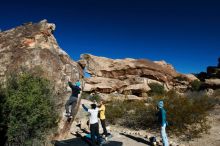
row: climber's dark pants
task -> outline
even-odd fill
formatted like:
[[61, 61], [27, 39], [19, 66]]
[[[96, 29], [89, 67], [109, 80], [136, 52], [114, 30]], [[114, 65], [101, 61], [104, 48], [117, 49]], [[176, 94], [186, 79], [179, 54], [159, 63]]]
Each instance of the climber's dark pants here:
[[99, 129], [99, 124], [97, 123], [93, 124], [90, 124], [90, 128], [91, 136], [92, 146], [96, 146], [96, 141], [95, 136], [97, 136], [97, 141], [99, 145], [100, 143], [101, 138], [100, 140]]
[[72, 96], [69, 98], [69, 101], [68, 99], [65, 105], [66, 113], [69, 113], [69, 106], [71, 106], [71, 113], [69, 114], [72, 114], [74, 109], [73, 105], [76, 105], [77, 101], [77, 98]]
[[105, 119], [100, 119], [103, 130], [103, 134], [106, 136], [108, 136], [107, 129], [106, 128]]

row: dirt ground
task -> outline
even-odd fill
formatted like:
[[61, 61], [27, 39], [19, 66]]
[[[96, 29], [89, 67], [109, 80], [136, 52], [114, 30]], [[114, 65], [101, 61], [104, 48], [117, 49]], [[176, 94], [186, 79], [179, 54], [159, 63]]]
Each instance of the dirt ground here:
[[216, 106], [214, 110], [210, 113], [210, 115], [209, 119], [211, 123], [210, 126], [211, 124], [211, 130], [210, 128], [209, 134], [203, 134], [201, 138], [195, 139], [194, 140], [189, 142], [185, 142], [185, 145], [190, 146], [220, 146], [220, 105]]

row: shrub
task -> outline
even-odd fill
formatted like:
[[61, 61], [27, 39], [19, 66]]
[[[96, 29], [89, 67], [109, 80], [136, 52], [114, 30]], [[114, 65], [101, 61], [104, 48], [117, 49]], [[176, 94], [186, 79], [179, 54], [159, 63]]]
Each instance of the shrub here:
[[84, 99], [85, 99], [89, 100], [93, 102], [94, 101], [98, 102], [102, 99], [101, 98], [98, 94], [94, 94], [92, 95], [87, 92], [82, 92], [81, 98]]
[[173, 133], [177, 135], [181, 135], [184, 134], [185, 138], [189, 138], [189, 139], [197, 137], [199, 137], [201, 133], [207, 132], [210, 127], [208, 122], [207, 119], [208, 113], [206, 112], [210, 110], [214, 107], [215, 103], [210, 101], [213, 100], [205, 95], [201, 96], [194, 96], [193, 98], [178, 96], [169, 96], [165, 101], [165, 107], [167, 111], [167, 118], [170, 122], [172, 126], [169, 127], [169, 130]]
[[156, 127], [159, 128], [158, 121], [157, 123], [157, 118], [155, 115], [157, 111], [156, 108], [159, 100], [163, 100], [165, 105], [165, 109], [167, 113], [167, 120], [169, 124], [168, 128], [168, 132], [177, 136], [184, 135], [184, 138], [192, 138], [199, 137], [202, 132], [207, 132], [210, 127], [207, 118], [208, 114], [207, 111], [211, 110], [215, 106], [216, 102], [212, 99], [204, 95], [198, 94], [193, 94], [193, 97], [184, 97], [178, 94], [173, 90], [172, 90], [163, 95], [157, 95], [153, 97], [153, 100], [148, 102], [147, 107], [143, 101], [113, 101], [109, 102], [106, 106], [106, 117], [109, 122], [113, 124], [120, 124], [120, 125], [135, 129], [150, 129], [155, 130]]
[[143, 101], [133, 101], [131, 102], [127, 102], [127, 107], [131, 107], [129, 108], [131, 109], [127, 108], [127, 112], [128, 113], [124, 114], [123, 120], [124, 119], [121, 123], [122, 126], [124, 126], [135, 129], [135, 130], [144, 129], [149, 128], [147, 127], [155, 128], [156, 125], [155, 120], [156, 120], [155, 113], [155, 108], [151, 107], [153, 106], [149, 106], [147, 107]]
[[192, 91], [199, 91], [202, 84], [199, 80], [194, 80], [191, 84]]
[[116, 124], [121, 117], [122, 119], [124, 112], [125, 114], [126, 110], [125, 106], [123, 106], [123, 102], [120, 100], [114, 100], [110, 102], [106, 105], [107, 110], [106, 111], [106, 116], [108, 120], [108, 122], [110, 122], [112, 124]]
[[5, 102], [6, 98], [4, 97], [6, 97], [4, 89], [1, 88], [1, 85], [0, 88], [0, 140], [1, 138], [0, 143], [0, 145], [4, 145], [6, 141], [6, 138], [7, 126], [5, 122], [6, 122], [5, 119], [4, 115], [3, 117]]
[[83, 99], [88, 99], [90, 95], [88, 92], [82, 92], [81, 97]]
[[148, 93], [150, 96], [155, 95], [161, 95], [165, 94], [165, 91], [164, 86], [161, 85], [157, 83], [150, 83], [149, 86], [151, 89]]
[[39, 143], [43, 143], [47, 134], [49, 130], [57, 126], [56, 120], [58, 116], [54, 107], [53, 94], [52, 89], [50, 84], [47, 80], [40, 77], [34, 76], [27, 73], [23, 73], [19, 75], [9, 78], [7, 84], [5, 92], [5, 101], [3, 117], [6, 124], [8, 128], [7, 131], [7, 141], [8, 145], [26, 146], [33, 145], [35, 140]]
[[211, 96], [216, 97], [220, 99], [220, 89], [216, 89], [218, 90], [215, 90], [213, 95]]
[[154, 108], [145, 106], [145, 105], [144, 101], [134, 101], [124, 100], [126, 101], [118, 100], [112, 100], [114, 101], [110, 101], [106, 106], [106, 115], [107, 121], [108, 121], [112, 124], [119, 124], [123, 126], [135, 129], [143, 129], [149, 126], [152, 126], [153, 123], [155, 123], [155, 110]]
[[101, 99], [101, 97], [97, 94], [95, 94], [89, 98], [89, 100], [99, 102]]

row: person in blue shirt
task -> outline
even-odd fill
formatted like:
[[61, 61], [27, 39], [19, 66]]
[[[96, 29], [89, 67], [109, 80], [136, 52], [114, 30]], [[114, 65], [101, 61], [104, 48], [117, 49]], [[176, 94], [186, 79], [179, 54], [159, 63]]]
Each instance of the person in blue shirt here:
[[167, 121], [166, 120], [166, 112], [164, 108], [164, 103], [161, 99], [161, 101], [159, 101], [157, 107], [158, 105], [158, 110], [159, 110], [157, 114], [159, 123], [161, 127], [161, 137], [163, 142], [163, 146], [169, 146], [168, 140], [166, 132]]
[[[71, 96], [70, 96], [65, 105], [65, 108], [66, 112], [65, 116], [72, 118], [73, 109], [74, 109], [72, 106], [77, 103], [78, 98], [78, 94], [79, 95], [81, 90], [80, 86], [80, 82], [78, 80], [75, 84], [74, 86], [70, 81], [69, 79], [68, 84], [70, 88], [71, 88], [72, 92]], [[71, 105], [71, 112], [69, 112], [69, 108]]]

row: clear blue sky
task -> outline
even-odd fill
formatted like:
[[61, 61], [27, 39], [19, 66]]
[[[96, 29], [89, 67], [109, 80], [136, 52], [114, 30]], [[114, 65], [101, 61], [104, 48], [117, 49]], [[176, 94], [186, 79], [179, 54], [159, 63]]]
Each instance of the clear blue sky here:
[[74, 60], [78, 60], [81, 53], [90, 53], [95, 55], [113, 58], [146, 58], [152, 60], [164, 60], [173, 65], [180, 73], [196, 73], [201, 71], [205, 71], [207, 66], [217, 64], [217, 58], [220, 57], [220, 0], [176, 0], [172, 1], [166, 0], [80, 0], [31, 0], [27, 1], [23, 0], [5, 0], [0, 2], [0, 29], [5, 30], [17, 26], [25, 22], [37, 22], [42, 19], [46, 19], [50, 22], [55, 23], [57, 27], [55, 33], [58, 43]]

